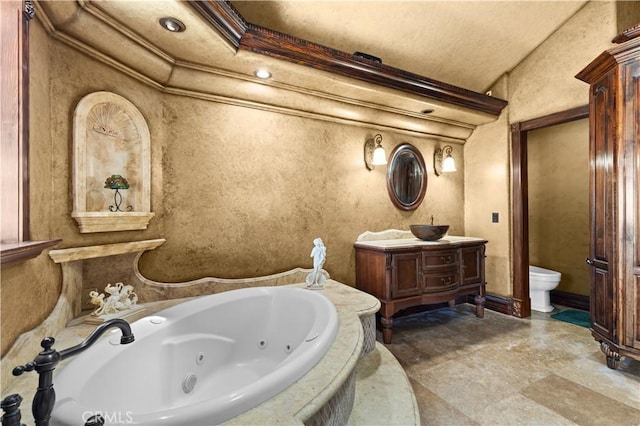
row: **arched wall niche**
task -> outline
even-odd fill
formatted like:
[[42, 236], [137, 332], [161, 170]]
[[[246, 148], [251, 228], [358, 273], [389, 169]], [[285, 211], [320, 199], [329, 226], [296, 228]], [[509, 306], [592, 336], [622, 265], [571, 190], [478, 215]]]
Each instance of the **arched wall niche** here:
[[150, 160], [150, 134], [146, 121], [135, 105], [123, 97], [110, 92], [100, 91], [84, 96], [75, 108], [74, 118], [73, 198], [74, 202], [72, 216], [77, 222], [82, 233], [104, 232], [146, 229], [149, 222], [154, 215], [150, 210], [150, 189], [151, 185]]

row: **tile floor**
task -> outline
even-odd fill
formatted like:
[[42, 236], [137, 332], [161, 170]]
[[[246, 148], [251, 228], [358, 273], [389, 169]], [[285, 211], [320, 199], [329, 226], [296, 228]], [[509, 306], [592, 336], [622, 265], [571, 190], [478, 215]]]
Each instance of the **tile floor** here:
[[422, 425], [640, 425], [640, 362], [623, 357], [618, 370], [608, 369], [597, 343], [586, 328], [552, 319], [549, 314], [534, 312], [530, 319], [521, 319], [486, 310], [484, 320], [474, 317], [472, 305], [460, 305], [453, 309], [445, 308], [394, 320], [393, 342], [385, 346], [396, 356], [408, 375], [419, 405]]

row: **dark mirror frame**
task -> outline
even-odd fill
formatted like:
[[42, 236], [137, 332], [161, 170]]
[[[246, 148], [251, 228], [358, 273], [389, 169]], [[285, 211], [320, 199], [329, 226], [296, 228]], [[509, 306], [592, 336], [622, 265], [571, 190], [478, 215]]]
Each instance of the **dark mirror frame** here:
[[[419, 207], [423, 200], [426, 193], [427, 185], [427, 174], [424, 160], [419, 150], [409, 143], [402, 143], [394, 148], [390, 155], [389, 163], [387, 169], [387, 189], [391, 200], [395, 206], [399, 209], [407, 211], [414, 210]], [[395, 189], [395, 181], [396, 177], [393, 173], [396, 171], [398, 158], [406, 152], [411, 153], [415, 159], [421, 172], [422, 176], [421, 188], [416, 198], [409, 203], [404, 202], [398, 198]]]

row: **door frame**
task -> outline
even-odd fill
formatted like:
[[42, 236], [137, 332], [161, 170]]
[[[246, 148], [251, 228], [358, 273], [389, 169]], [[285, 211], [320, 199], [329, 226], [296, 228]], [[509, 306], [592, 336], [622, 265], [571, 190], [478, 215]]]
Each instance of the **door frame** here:
[[528, 138], [528, 132], [534, 130], [561, 124], [589, 117], [589, 104], [525, 121], [516, 122], [511, 125], [511, 159], [512, 181], [512, 243], [513, 295], [512, 299], [514, 316], [523, 318], [531, 316], [531, 307], [529, 293], [529, 276], [528, 272], [529, 260], [528, 200], [527, 142]]

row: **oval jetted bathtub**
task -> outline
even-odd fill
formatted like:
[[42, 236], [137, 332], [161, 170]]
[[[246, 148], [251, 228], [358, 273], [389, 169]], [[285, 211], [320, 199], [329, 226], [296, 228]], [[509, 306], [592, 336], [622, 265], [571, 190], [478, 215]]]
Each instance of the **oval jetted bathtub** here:
[[119, 345], [119, 330], [101, 340], [72, 360], [54, 379], [57, 400], [52, 417], [52, 425], [81, 425], [93, 414], [100, 413], [108, 424], [181, 425], [212, 425], [226, 421], [273, 397], [305, 375], [328, 351], [337, 334], [338, 320], [335, 307], [322, 293], [295, 287], [257, 287], [230, 291], [194, 299], [141, 319], [131, 325], [136, 340], [130, 345]]

